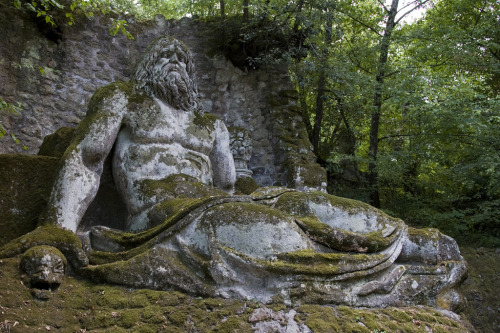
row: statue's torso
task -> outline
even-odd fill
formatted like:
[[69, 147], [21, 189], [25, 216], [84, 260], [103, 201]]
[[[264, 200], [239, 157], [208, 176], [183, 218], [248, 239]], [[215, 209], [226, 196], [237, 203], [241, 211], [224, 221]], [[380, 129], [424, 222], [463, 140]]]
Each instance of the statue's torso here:
[[204, 126], [196, 125], [196, 117], [206, 118], [191, 112], [174, 109], [158, 101], [147, 100], [143, 103], [134, 105], [124, 118], [122, 128], [119, 133], [115, 145], [113, 159], [113, 172], [116, 184], [125, 200], [131, 215], [136, 214], [156, 203], [158, 199], [143, 188], [141, 181], [148, 179], [161, 180], [173, 174], [185, 174], [193, 177], [206, 184], [212, 184], [212, 168], [209, 156], [214, 144], [215, 136], [214, 126]]

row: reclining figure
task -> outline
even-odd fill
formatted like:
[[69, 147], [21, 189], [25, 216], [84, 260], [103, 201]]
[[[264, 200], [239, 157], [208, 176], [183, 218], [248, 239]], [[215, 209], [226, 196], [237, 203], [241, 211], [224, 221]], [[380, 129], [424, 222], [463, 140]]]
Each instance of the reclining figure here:
[[[142, 58], [131, 81], [111, 84], [97, 91], [90, 102], [87, 115], [77, 128], [73, 141], [65, 153], [62, 166], [53, 188], [48, 207], [41, 220], [41, 225], [56, 225], [79, 234], [84, 241], [90, 262], [81, 272], [93, 280], [137, 287], [165, 290], [174, 289], [196, 295], [246, 298], [265, 302], [282, 301], [288, 304], [310, 302], [370, 306], [424, 304], [452, 308], [460, 302], [454, 287], [465, 277], [466, 265], [454, 240], [433, 229], [416, 230], [368, 205], [319, 192], [304, 193], [280, 187], [261, 188], [250, 195], [233, 195], [236, 177], [227, 128], [221, 120], [202, 112], [197, 99], [197, 90], [193, 77], [193, 58], [184, 44], [170, 37], [162, 37], [152, 44]], [[127, 207], [128, 218], [122, 231], [98, 226], [83, 231], [80, 221], [97, 192], [105, 158], [112, 153], [112, 167], [115, 184]]]

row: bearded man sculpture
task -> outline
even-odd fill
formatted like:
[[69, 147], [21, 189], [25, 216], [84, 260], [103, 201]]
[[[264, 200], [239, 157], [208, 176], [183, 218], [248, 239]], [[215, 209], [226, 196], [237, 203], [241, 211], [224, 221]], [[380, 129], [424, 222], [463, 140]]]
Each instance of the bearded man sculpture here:
[[[86, 245], [91, 265], [82, 269], [83, 274], [94, 280], [145, 288], [181, 290], [195, 295], [249, 298], [265, 302], [280, 300], [286, 303], [320, 302], [364, 306], [378, 306], [416, 304], [441, 305], [458, 304], [459, 297], [453, 289], [464, 278], [466, 267], [455, 241], [436, 230], [416, 230], [368, 205], [318, 192], [303, 193], [287, 188], [262, 188], [249, 195], [232, 195], [235, 178], [234, 162], [230, 152], [228, 131], [221, 120], [203, 113], [198, 105], [191, 53], [184, 44], [169, 37], [163, 37], [153, 43], [142, 58], [131, 82], [112, 84], [99, 90], [91, 100], [87, 115], [78, 127], [72, 143], [66, 151], [42, 224], [54, 224], [80, 234]], [[83, 215], [97, 192], [104, 161], [111, 153], [114, 182], [128, 209], [128, 219], [123, 231], [95, 225], [88, 230], [78, 227]]]

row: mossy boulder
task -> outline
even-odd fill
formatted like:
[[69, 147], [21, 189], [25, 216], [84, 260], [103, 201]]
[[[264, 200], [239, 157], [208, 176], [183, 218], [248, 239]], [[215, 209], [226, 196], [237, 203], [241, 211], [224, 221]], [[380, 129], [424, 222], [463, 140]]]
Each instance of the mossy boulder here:
[[9, 154], [0, 155], [0, 210], [1, 214], [0, 223], [0, 229], [2, 232], [0, 235], [0, 246], [35, 229], [39, 215], [46, 206], [58, 166], [59, 159], [55, 157], [10, 154]]
[[258, 185], [254, 179], [250, 177], [242, 177], [238, 178], [235, 184], [235, 193], [238, 194], [244, 194], [248, 195], [255, 191], [259, 186]]

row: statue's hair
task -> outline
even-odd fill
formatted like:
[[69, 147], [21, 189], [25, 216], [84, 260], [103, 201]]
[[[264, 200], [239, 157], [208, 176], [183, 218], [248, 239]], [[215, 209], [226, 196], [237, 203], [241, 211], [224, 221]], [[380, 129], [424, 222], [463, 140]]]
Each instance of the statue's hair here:
[[155, 66], [161, 53], [162, 49], [169, 45], [173, 44], [179, 47], [186, 55], [186, 71], [189, 78], [188, 87], [192, 92], [185, 97], [187, 100], [184, 106], [179, 106], [183, 109], [197, 109], [199, 104], [197, 100], [197, 87], [194, 78], [194, 64], [192, 55], [188, 47], [180, 41], [170, 36], [165, 36], [157, 39], [150, 44], [137, 65], [133, 77], [136, 89], [143, 90], [148, 94], [161, 99], [161, 96], [157, 96], [157, 89], [155, 88], [159, 83], [154, 71]]

